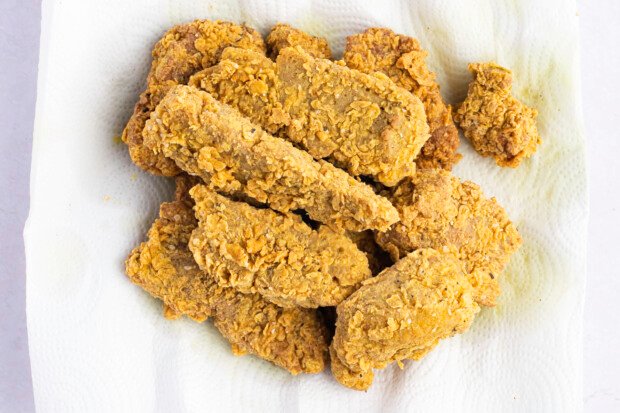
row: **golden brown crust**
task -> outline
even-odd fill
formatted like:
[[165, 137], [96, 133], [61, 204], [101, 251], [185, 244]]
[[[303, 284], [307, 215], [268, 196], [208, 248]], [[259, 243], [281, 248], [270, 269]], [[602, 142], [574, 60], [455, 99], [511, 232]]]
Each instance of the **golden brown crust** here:
[[339, 383], [349, 388], [356, 390], [365, 391], [371, 386], [374, 379], [374, 373], [371, 369], [364, 371], [353, 371], [343, 364], [338, 357], [334, 348], [333, 343], [329, 348], [331, 370], [334, 377]]
[[133, 113], [122, 134], [123, 141], [128, 145], [131, 158], [135, 164], [147, 171], [158, 175], [173, 176], [180, 172], [175, 163], [161, 154], [156, 154], [142, 144], [142, 129], [151, 112], [169, 89], [178, 84], [186, 84], [191, 75], [197, 71], [215, 64], [224, 48], [232, 46], [264, 52], [265, 46], [262, 38], [258, 32], [244, 25], [237, 25], [229, 22], [219, 21], [198, 20], [173, 27], [155, 45], [152, 54], [153, 60], [147, 79], [147, 88], [140, 96]]
[[259, 294], [243, 294], [231, 288], [219, 287], [212, 277], [198, 268], [188, 247], [188, 241], [197, 224], [190, 206], [181, 201], [162, 204], [159, 217], [148, 232], [148, 240], [132, 251], [126, 262], [126, 273], [133, 282], [164, 302], [164, 310], [166, 318], [177, 318], [181, 315], [185, 315], [199, 322], [213, 316], [215, 325], [232, 344], [237, 353], [252, 353], [296, 374], [303, 372], [316, 373], [323, 370], [327, 351], [327, 333], [321, 319], [316, 311], [298, 308], [284, 309], [266, 301]]
[[479, 186], [469, 181], [461, 182], [447, 171], [437, 170], [424, 170], [417, 173], [415, 177], [404, 181], [388, 195], [399, 212], [402, 221], [395, 224], [387, 232], [375, 234], [378, 244], [392, 255], [394, 260], [420, 248], [456, 248], [459, 257], [465, 264], [466, 271], [475, 290], [476, 301], [482, 305], [493, 306], [500, 293], [498, 277], [503, 271], [511, 256], [518, 248], [522, 241], [520, 236], [504, 210], [493, 198], [489, 199], [484, 196]]
[[[390, 363], [417, 357], [440, 340], [467, 331], [479, 309], [473, 298], [473, 290], [464, 273], [460, 261], [449, 252], [441, 252], [431, 249], [420, 249], [400, 260], [377, 276], [364, 282], [363, 286], [337, 307], [338, 316], [332, 346], [332, 372], [335, 365], [346, 373], [336, 371], [335, 376], [344, 385], [352, 385], [358, 389], [366, 389], [372, 380], [366, 375], [374, 369], [383, 368]], [[350, 381], [356, 377], [362, 380]]]
[[210, 190], [206, 186], [198, 185], [189, 192], [196, 202], [195, 213], [200, 225], [192, 234], [189, 247], [201, 269], [212, 275], [221, 286], [233, 287], [243, 293], [259, 293], [267, 300], [283, 307], [296, 307], [316, 308], [320, 306], [335, 306], [356, 290], [362, 281], [371, 276], [366, 255], [357, 249], [354, 243], [344, 235], [336, 233], [327, 226], [321, 226], [317, 231], [312, 229], [294, 214], [281, 214], [269, 209], [258, 209], [245, 203], [232, 201]]
[[355, 176], [368, 175], [390, 187], [415, 171], [414, 159], [429, 136], [424, 109], [419, 100], [381, 75], [367, 75], [327, 60], [314, 58], [300, 47], [281, 50], [276, 63], [258, 53], [237, 49], [226, 49], [218, 65], [195, 75], [189, 83], [210, 93], [217, 99], [232, 106], [269, 132], [290, 140], [305, 149], [316, 159], [329, 158]]
[[144, 130], [145, 144], [156, 152], [174, 159], [179, 167], [189, 173], [200, 176], [210, 188], [227, 193], [242, 193], [259, 201], [270, 205], [273, 209], [283, 212], [305, 209], [312, 219], [334, 227], [360, 231], [367, 229], [385, 229], [398, 220], [398, 215], [392, 205], [384, 198], [375, 194], [371, 188], [324, 161], [315, 161], [305, 152], [297, 149], [288, 142], [270, 135], [228, 106], [217, 101], [207, 93], [189, 86], [177, 86], [166, 96], [153, 113]]
[[276, 70], [280, 84], [280, 98], [285, 112], [291, 116], [291, 121], [286, 130], [289, 139], [305, 148], [317, 159], [328, 157], [344, 167], [354, 176], [367, 175], [388, 186], [392, 186], [415, 171], [413, 161], [429, 137], [429, 131], [423, 107], [419, 99], [398, 87], [383, 75], [369, 75], [353, 70], [325, 59], [315, 59], [298, 47], [283, 49], [276, 60]]
[[166, 316], [171, 317], [175, 314], [184, 314], [197, 321], [201, 322], [213, 315], [213, 298], [215, 285], [210, 276], [199, 269], [187, 247], [191, 232], [197, 225], [191, 209], [184, 203], [179, 201], [168, 203], [163, 203], [160, 208], [160, 216], [154, 223], [148, 233], [148, 240], [133, 250], [126, 262], [126, 272], [132, 282], [140, 286], [152, 295], [164, 301], [166, 308]]
[[455, 116], [455, 120], [463, 130], [465, 137], [469, 139], [477, 152], [486, 157], [493, 157], [499, 166], [516, 168], [522, 160], [531, 156], [536, 150], [541, 141], [536, 126], [537, 111], [525, 105], [512, 96], [512, 72], [492, 62], [470, 64], [468, 68], [475, 79], [470, 83], [467, 98], [459, 107]]
[[434, 73], [429, 70], [425, 62], [427, 52], [421, 48], [416, 39], [402, 35], [398, 35], [386, 28], [371, 28], [361, 33], [348, 37], [343, 59], [348, 67], [356, 69], [366, 73], [381, 72], [385, 74], [398, 85], [416, 95], [423, 103], [430, 128], [431, 137], [425, 144], [416, 160], [416, 164], [419, 169], [440, 168], [451, 170], [452, 166], [458, 162], [462, 156], [456, 152], [459, 145], [458, 132], [452, 120], [451, 109], [443, 100]]
[[267, 37], [266, 41], [268, 49], [268, 54], [271, 59], [275, 60], [281, 50], [287, 47], [291, 47], [300, 46], [308, 53], [314, 57], [328, 59], [332, 58], [331, 50], [326, 39], [322, 37], [313, 36], [306, 33], [287, 24], [277, 23], [271, 30]]
[[210, 68], [200, 71], [191, 77], [189, 85], [202, 89], [210, 94], [219, 101], [235, 108], [242, 114], [271, 134], [285, 138], [283, 129], [290, 123], [290, 116], [284, 112], [282, 104], [279, 100], [278, 81], [275, 63], [263, 54], [248, 50], [236, 48], [226, 48], [222, 54], [222, 58], [218, 64]]

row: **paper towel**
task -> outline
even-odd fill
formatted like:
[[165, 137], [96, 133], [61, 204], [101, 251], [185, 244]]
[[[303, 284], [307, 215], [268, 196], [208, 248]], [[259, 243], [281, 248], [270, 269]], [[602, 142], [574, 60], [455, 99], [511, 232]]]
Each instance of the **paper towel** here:
[[[26, 229], [28, 330], [36, 406], [41, 412], [54, 411], [271, 411], [576, 411], [581, 407], [581, 335], [587, 207], [577, 51], [578, 37], [575, 1], [418, 0], [414, 2], [400, 1], [321, 0], [317, 1], [251, 0], [229, 1], [116, 0], [100, 1], [65, 0], [44, 2], [40, 66], [31, 181], [31, 210]], [[264, 32], [279, 20], [328, 38], [336, 53], [341, 53], [346, 36], [372, 26], [386, 26], [417, 38], [429, 52], [428, 64], [437, 74], [445, 98], [452, 103], [463, 100], [470, 77], [466, 69], [468, 62], [495, 60], [515, 71], [515, 95], [539, 111], [539, 129], [544, 141], [538, 152], [516, 170], [501, 168], [474, 153], [466, 141], [460, 146], [464, 157], [454, 173], [480, 184], [488, 196], [496, 196], [517, 225], [525, 241], [501, 279], [503, 294], [496, 309], [484, 309], [469, 332], [444, 342], [421, 362], [407, 362], [404, 371], [393, 366], [379, 372], [371, 389], [364, 394], [339, 386], [329, 373], [295, 377], [253, 356], [235, 357], [210, 322], [199, 324], [186, 320], [170, 321], [163, 318], [160, 303], [129, 282], [123, 273], [123, 261], [131, 248], [143, 239], [162, 201], [170, 199], [171, 182], [144, 173], [131, 163], [125, 146], [117, 139], [144, 84], [152, 45], [170, 26], [198, 18], [220, 18], [251, 24]]]

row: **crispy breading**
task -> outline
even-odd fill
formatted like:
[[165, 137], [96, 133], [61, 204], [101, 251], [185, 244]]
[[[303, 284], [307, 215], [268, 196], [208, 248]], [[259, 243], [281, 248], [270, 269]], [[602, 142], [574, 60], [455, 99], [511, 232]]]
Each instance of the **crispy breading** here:
[[317, 312], [312, 310], [297, 308], [283, 309], [265, 300], [258, 294], [243, 294], [232, 288], [220, 287], [210, 275], [200, 270], [188, 248], [188, 241], [197, 224], [190, 206], [178, 200], [174, 202], [162, 204], [159, 217], [148, 232], [148, 240], [133, 250], [126, 262], [126, 273], [132, 281], [163, 302], [166, 317], [173, 318], [184, 315], [201, 322], [212, 316], [217, 328], [231, 343], [236, 354], [249, 353], [254, 354], [288, 370], [293, 374], [319, 372], [323, 370], [327, 352], [327, 332]]
[[190, 23], [179, 25], [167, 31], [154, 47], [152, 54], [153, 60], [147, 79], [147, 88], [140, 96], [133, 113], [122, 134], [123, 141], [128, 145], [131, 158], [135, 164], [147, 171], [158, 175], [173, 176], [180, 172], [175, 163], [161, 154], [157, 154], [143, 145], [142, 134], [143, 127], [151, 112], [172, 86], [187, 83], [191, 75], [197, 71], [216, 64], [223, 49], [229, 46], [244, 48], [264, 53], [265, 47], [262, 37], [253, 28], [222, 21], [197, 20]]
[[367, 258], [345, 234], [336, 233], [325, 225], [315, 231], [292, 213], [282, 214], [269, 209], [259, 209], [242, 202], [232, 201], [210, 190], [206, 186], [198, 185], [189, 192], [197, 204], [194, 209], [199, 223], [190, 240], [189, 247], [201, 269], [212, 275], [220, 285], [233, 287], [243, 293], [259, 293], [267, 300], [283, 307], [299, 306], [309, 308], [337, 305], [357, 289], [362, 281], [371, 276]]
[[242, 114], [271, 134], [285, 138], [284, 129], [290, 122], [290, 116], [284, 112], [282, 104], [279, 99], [278, 82], [275, 63], [263, 54], [248, 50], [237, 48], [227, 48], [223, 52], [219, 63], [192, 76], [188, 84], [206, 91], [218, 100], [235, 108]]
[[392, 186], [414, 172], [413, 161], [430, 135], [423, 107], [419, 99], [398, 87], [383, 75], [369, 75], [353, 70], [325, 59], [315, 59], [299, 47], [282, 49], [276, 61], [276, 70], [280, 84], [280, 99], [286, 112], [292, 117], [286, 131], [289, 139], [305, 148], [316, 158], [331, 157], [355, 176], [367, 175], [388, 186]]
[[396, 85], [381, 74], [367, 75], [328, 60], [314, 58], [299, 46], [282, 49], [275, 63], [258, 53], [236, 49], [227, 49], [218, 65], [199, 73], [192, 78], [191, 84], [207, 91], [219, 100], [234, 107], [269, 132], [290, 140], [306, 150], [316, 159], [328, 158], [354, 176], [367, 175], [390, 187], [415, 171], [414, 159], [430, 135], [423, 107], [419, 99]]
[[467, 98], [459, 107], [455, 116], [455, 120], [463, 130], [465, 137], [469, 139], [477, 152], [486, 157], [493, 157], [497, 165], [505, 167], [517, 167], [523, 159], [530, 157], [536, 150], [541, 141], [536, 126], [537, 111], [527, 106], [512, 96], [512, 72], [492, 62], [471, 64], [467, 67], [475, 79], [470, 83]]
[[416, 160], [416, 164], [419, 169], [440, 168], [451, 170], [452, 166], [459, 161], [461, 155], [457, 153], [459, 142], [458, 132], [452, 120], [451, 109], [443, 100], [434, 73], [430, 71], [425, 61], [428, 53], [422, 49], [418, 41], [410, 37], [396, 34], [392, 30], [385, 28], [370, 28], [363, 32], [348, 37], [343, 59], [348, 67], [356, 69], [366, 73], [379, 72], [384, 73], [398, 85], [416, 95], [423, 103], [430, 128], [431, 137], [425, 144]]
[[363, 286], [337, 307], [336, 331], [332, 343], [332, 369], [336, 378], [344, 385], [363, 391], [372, 383], [372, 369], [384, 368], [390, 363], [412, 358], [417, 358], [440, 340], [464, 332], [468, 329], [480, 308], [473, 299], [473, 289], [463, 271], [461, 262], [449, 252], [421, 248], [400, 260], [377, 276], [364, 282]]
[[333, 343], [329, 348], [331, 371], [335, 379], [341, 384], [351, 389], [365, 391], [372, 385], [374, 378], [374, 373], [372, 369], [370, 369], [363, 371], [353, 371], [343, 364], [338, 357], [335, 349]]
[[311, 35], [293, 27], [287, 24], [279, 23], [271, 28], [266, 40], [269, 57], [275, 60], [282, 49], [289, 47], [301, 46], [306, 52], [313, 56], [318, 58], [331, 59], [332, 55], [328, 42], [325, 38]]
[[366, 230], [368, 231], [357, 232], [347, 231], [346, 233], [347, 237], [355, 243], [358, 249], [366, 254], [371, 272], [374, 276], [386, 268], [392, 265], [393, 263], [388, 253], [385, 251], [376, 243], [373, 230]]
[[359, 231], [367, 229], [385, 229], [398, 220], [398, 214], [388, 200], [375, 194], [372, 189], [325, 161], [316, 161], [307, 153], [296, 148], [290, 143], [270, 135], [230, 107], [219, 102], [207, 93], [189, 86], [177, 86], [169, 92], [152, 114], [144, 129], [144, 143], [157, 153], [161, 153], [175, 160], [180, 168], [193, 175], [199, 175], [210, 188], [227, 193], [242, 193], [282, 212], [304, 209], [312, 219], [339, 228]]
[[463, 261], [471, 283], [475, 290], [475, 299], [480, 305], [493, 306], [500, 293], [498, 277], [503, 271], [511, 256], [518, 248], [523, 241], [503, 209], [494, 198], [486, 198], [478, 185], [468, 181], [462, 182], [450, 173], [442, 170], [424, 170], [417, 173], [415, 177], [404, 181], [387, 195], [399, 211], [401, 221], [395, 224], [386, 232], [376, 234], [377, 243], [390, 253], [393, 259], [397, 259], [416, 249], [449, 247], [457, 249], [459, 258]]

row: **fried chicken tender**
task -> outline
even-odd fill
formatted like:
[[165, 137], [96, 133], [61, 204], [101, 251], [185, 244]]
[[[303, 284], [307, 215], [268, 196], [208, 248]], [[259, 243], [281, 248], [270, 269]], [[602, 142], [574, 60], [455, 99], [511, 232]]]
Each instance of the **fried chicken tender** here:
[[144, 143], [154, 151], [174, 159], [180, 168], [193, 175], [200, 176], [211, 189], [230, 194], [242, 193], [281, 212], [286, 212], [301, 209], [307, 211], [311, 219], [339, 228], [357, 231], [368, 229], [385, 229], [398, 220], [398, 214], [388, 200], [374, 193], [371, 188], [324, 161], [314, 161], [310, 155], [296, 148], [288, 142], [270, 135], [228, 106], [221, 103], [205, 92], [189, 86], [177, 86], [169, 92], [152, 114], [144, 129]]
[[122, 140], [128, 145], [131, 158], [135, 164], [147, 171], [158, 175], [173, 176], [181, 172], [173, 161], [161, 154], [157, 154], [143, 145], [142, 131], [146, 121], [157, 104], [165, 95], [169, 89], [178, 84], [186, 84], [192, 74], [217, 62], [223, 49], [229, 46], [244, 48], [264, 53], [265, 47], [262, 37], [252, 28], [223, 21], [196, 20], [190, 23], [179, 25], [172, 28], [157, 42], [152, 53], [153, 60], [147, 79], [147, 88], [140, 96], [133, 113], [122, 134]]
[[420, 47], [419, 42], [413, 38], [396, 34], [388, 28], [370, 28], [363, 32], [348, 37], [343, 59], [348, 67], [359, 70], [366, 73], [381, 72], [385, 74], [397, 84], [417, 96], [423, 103], [430, 130], [431, 137], [425, 144], [416, 160], [416, 164], [419, 169], [440, 168], [451, 170], [453, 165], [460, 161], [461, 155], [456, 152], [459, 145], [458, 132], [452, 120], [451, 109], [442, 99], [439, 86], [435, 78], [435, 74], [429, 70], [425, 62], [428, 53]]
[[344, 385], [359, 390], [366, 390], [372, 382], [373, 370], [384, 368], [390, 363], [419, 357], [440, 340], [467, 331], [480, 308], [473, 299], [473, 289], [463, 271], [461, 262], [447, 250], [420, 249], [400, 260], [377, 276], [364, 282], [363, 286], [337, 307], [337, 322], [331, 350], [333, 375]]
[[470, 83], [467, 98], [459, 107], [455, 116], [455, 120], [463, 130], [465, 137], [470, 140], [475, 150], [481, 155], [487, 157], [493, 157], [499, 166], [516, 168], [522, 160], [531, 156], [536, 150], [541, 141], [536, 126], [537, 111], [527, 106], [512, 96], [512, 72], [492, 62], [487, 63], [475, 63], [468, 66], [469, 71], [473, 74], [474, 80]]
[[218, 65], [197, 74], [191, 79], [191, 84], [209, 92], [217, 99], [233, 107], [271, 133], [290, 140], [305, 149], [316, 159], [328, 158], [354, 176], [367, 175], [388, 186], [392, 186], [415, 171], [414, 159], [430, 135], [423, 107], [419, 99], [397, 86], [382, 74], [367, 75], [328, 60], [314, 58], [298, 46], [281, 49], [275, 63], [261, 54], [245, 50], [227, 49]]
[[420, 248], [438, 248], [446, 247], [455, 248], [460, 259], [464, 262], [466, 272], [475, 291], [475, 299], [480, 305], [494, 306], [500, 293], [498, 277], [503, 271], [511, 256], [522, 243], [521, 237], [503, 209], [494, 198], [489, 199], [484, 196], [479, 186], [469, 181], [463, 182], [448, 172], [441, 170], [424, 170], [417, 173], [415, 177], [404, 181], [388, 195], [400, 214], [401, 221], [395, 224], [387, 232], [376, 234], [376, 240], [381, 247], [388, 251], [394, 260]]
[[367, 175], [388, 186], [396, 185], [400, 180], [414, 172], [413, 161], [430, 135], [423, 106], [417, 98], [397, 86], [383, 76], [363, 74], [325, 59], [315, 59], [299, 47], [282, 49], [275, 63], [281, 87], [280, 98], [286, 112], [292, 117], [286, 131], [289, 139], [305, 148], [317, 159], [329, 157], [344, 167], [354, 176]]
[[331, 50], [326, 39], [322, 37], [313, 36], [306, 33], [287, 24], [277, 23], [271, 30], [266, 40], [268, 50], [268, 54], [271, 59], [275, 60], [282, 49], [289, 47], [301, 46], [305, 51], [314, 57], [318, 58], [331, 59], [332, 55]]
[[327, 352], [327, 332], [317, 312], [312, 310], [297, 308], [283, 309], [265, 300], [258, 294], [243, 294], [232, 288], [218, 286], [213, 277], [199, 269], [188, 247], [190, 235], [197, 224], [185, 194], [182, 200], [162, 204], [159, 217], [148, 232], [148, 240], [133, 250], [126, 262], [126, 272], [131, 281], [165, 303], [165, 314], [169, 319], [184, 315], [201, 322], [212, 316], [215, 325], [230, 342], [236, 354], [251, 353], [282, 367], [294, 374], [304, 373], [317, 373], [323, 370]]
[[259, 293], [267, 300], [285, 308], [299, 306], [309, 308], [337, 305], [357, 289], [362, 281], [371, 276], [367, 258], [346, 235], [336, 233], [327, 226], [321, 226], [316, 232], [294, 214], [281, 214], [269, 209], [259, 209], [245, 203], [232, 201], [210, 190], [206, 186], [198, 185], [189, 192], [196, 202], [195, 213], [199, 222], [190, 239], [189, 247], [201, 269], [212, 275], [221, 286], [232, 287], [243, 293]]

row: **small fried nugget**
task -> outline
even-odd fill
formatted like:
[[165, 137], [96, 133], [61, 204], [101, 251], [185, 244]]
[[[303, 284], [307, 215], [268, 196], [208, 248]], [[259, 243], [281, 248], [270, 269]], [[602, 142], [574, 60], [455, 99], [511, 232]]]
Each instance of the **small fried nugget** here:
[[494, 158], [498, 166], [516, 168], [522, 160], [531, 156], [536, 150], [541, 141], [536, 126], [537, 111], [527, 106], [512, 96], [512, 72], [494, 63], [471, 63], [468, 68], [475, 78], [470, 84], [467, 97], [459, 107], [455, 116], [455, 120], [463, 130], [465, 137], [470, 140], [475, 150], [482, 156]]
[[236, 354], [251, 353], [282, 367], [294, 374], [304, 373], [317, 373], [323, 370], [327, 354], [327, 332], [320, 317], [316, 311], [298, 308], [283, 309], [265, 300], [259, 294], [243, 294], [232, 288], [220, 287], [210, 275], [200, 270], [188, 248], [188, 241], [197, 224], [190, 206], [180, 200], [162, 204], [159, 217], [148, 232], [148, 240], [133, 250], [126, 262], [126, 272], [131, 281], [164, 302], [165, 317], [174, 318], [185, 315], [199, 322], [212, 317], [217, 328], [231, 343]]
[[466, 331], [480, 309], [473, 299], [473, 289], [463, 271], [461, 261], [449, 252], [421, 248], [400, 260], [377, 276], [364, 282], [363, 286], [337, 307], [337, 320], [335, 333], [330, 351], [334, 376], [344, 385], [360, 390], [368, 388], [372, 381], [372, 370], [384, 368], [390, 363], [418, 357], [441, 340]]
[[210, 190], [206, 186], [198, 185], [189, 192], [196, 203], [195, 214], [199, 222], [198, 227], [192, 234], [189, 247], [201, 269], [212, 275], [221, 286], [233, 287], [243, 293], [259, 293], [267, 300], [286, 308], [298, 306], [309, 308], [337, 305], [358, 288], [361, 282], [371, 276], [367, 258], [346, 235], [336, 233], [327, 226], [321, 226], [318, 231], [312, 229], [294, 214], [281, 214], [269, 209], [259, 209], [245, 203], [232, 201]]
[[425, 62], [428, 53], [420, 47], [419, 43], [416, 39], [395, 33], [391, 30], [386, 28], [371, 28], [361, 33], [348, 37], [343, 59], [348, 67], [356, 69], [366, 73], [383, 72], [398, 85], [416, 95], [423, 103], [430, 128], [431, 137], [425, 144], [416, 160], [416, 164], [419, 169], [440, 168], [451, 170], [453, 165], [459, 161], [461, 157], [457, 152], [459, 144], [458, 132], [452, 120], [451, 109], [443, 100], [434, 73], [430, 71]]
[[244, 48], [264, 53], [265, 47], [262, 37], [252, 28], [223, 21], [196, 20], [190, 23], [179, 25], [167, 31], [154, 47], [152, 54], [153, 60], [147, 79], [147, 88], [140, 96], [133, 113], [122, 134], [122, 140], [128, 145], [131, 158], [135, 164], [147, 171], [158, 175], [173, 176], [181, 172], [173, 161], [161, 154], [157, 154], [143, 145], [142, 131], [146, 121], [157, 104], [165, 95], [169, 89], [178, 84], [186, 84], [192, 74], [217, 62], [223, 49], [229, 46]]
[[398, 220], [398, 214], [388, 200], [374, 193], [370, 187], [356, 180], [343, 171], [324, 161], [315, 161], [309, 154], [294, 147], [291, 143], [270, 135], [228, 106], [219, 102], [207, 93], [190, 86], [177, 86], [169, 92], [152, 114], [144, 129], [144, 143], [154, 151], [174, 159], [179, 167], [190, 174], [200, 176], [211, 189], [229, 194], [242, 193], [283, 213], [300, 209], [307, 211], [310, 218], [329, 225], [336, 229], [359, 231], [367, 229], [385, 229]]
[[412, 178], [404, 181], [387, 195], [399, 211], [401, 221], [395, 224], [386, 232], [376, 234], [376, 240], [381, 247], [388, 251], [394, 260], [420, 248], [436, 248], [448, 247], [457, 249], [459, 258], [463, 261], [471, 283], [475, 290], [475, 299], [481, 305], [494, 306], [500, 293], [498, 277], [503, 271], [511, 256], [522, 243], [521, 237], [503, 209], [494, 198], [486, 198], [478, 185], [468, 181], [462, 182], [450, 173], [442, 170], [424, 170], [419, 172]]
[[287, 47], [291, 47], [300, 46], [308, 53], [314, 57], [328, 59], [332, 58], [331, 50], [326, 39], [322, 37], [313, 36], [306, 33], [287, 24], [277, 23], [271, 30], [267, 37], [266, 41], [268, 49], [268, 54], [271, 59], [275, 60], [281, 50]]

